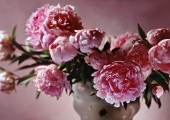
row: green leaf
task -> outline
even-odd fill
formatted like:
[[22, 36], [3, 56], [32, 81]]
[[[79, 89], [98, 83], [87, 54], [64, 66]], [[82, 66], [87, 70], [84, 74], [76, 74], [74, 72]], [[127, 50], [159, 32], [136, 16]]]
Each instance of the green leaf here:
[[21, 70], [30, 68], [35, 67], [39, 65], [42, 65], [42, 63], [36, 63], [29, 65], [25, 65], [21, 67], [20, 67], [16, 70]]
[[14, 55], [11, 59], [10, 63], [8, 64], [12, 64], [18, 61], [19, 59], [19, 57], [15, 56]]
[[159, 108], [160, 108], [162, 104], [161, 103], [160, 99], [158, 98], [154, 95], [153, 96], [154, 100], [157, 104]]
[[31, 52], [30, 46], [31, 47], [29, 43], [27, 42], [25, 42], [25, 49], [27, 52]]
[[59, 70], [63, 71], [65, 69], [66, 65], [67, 64], [63, 64], [63, 65], [58, 66]]
[[164, 90], [168, 90], [169, 92], [169, 86], [166, 81], [161, 80], [161, 78], [157, 77], [155, 77], [155, 81], [159, 82], [157, 83], [162, 86]]
[[109, 49], [110, 49], [110, 43], [108, 42], [106, 42], [104, 46], [103, 51], [105, 51]]
[[16, 36], [16, 30], [17, 26], [15, 26], [12, 31], [12, 40], [15, 40]]
[[89, 66], [85, 63], [81, 65], [80, 72], [80, 76], [81, 80], [83, 80], [85, 84], [87, 80], [91, 80], [92, 78], [91, 74], [95, 71], [94, 70], [91, 66]]
[[49, 58], [49, 55], [41, 54], [40, 53], [40, 57], [43, 58]]
[[144, 93], [145, 102], [148, 108], [150, 107], [152, 98], [152, 94], [151, 89], [152, 89], [151, 86], [149, 86], [147, 85], [145, 90]]
[[158, 81], [157, 83], [154, 79], [152, 82], [151, 80], [151, 84], [154, 85], [158, 85]]
[[168, 77], [167, 79], [166, 76], [165, 76], [161, 73], [157, 71], [153, 71], [149, 77], [148, 78], [151, 82], [152, 84], [152, 81], [156, 81], [158, 85], [161, 85], [162, 86], [164, 90], [168, 90], [169, 92], [169, 83], [167, 81]]
[[29, 58], [30, 58], [30, 55], [26, 54], [22, 54], [19, 58], [19, 60], [18, 64], [20, 64]]
[[138, 31], [141, 37], [145, 42], [146, 39], [146, 34], [145, 33], [139, 24], [138, 25]]
[[149, 108], [151, 104], [152, 93], [150, 92], [148, 92], [146, 96], [146, 103]]
[[21, 46], [23, 45], [21, 45], [14, 40], [12, 41], [13, 45], [16, 45], [14, 46], [23, 52], [26, 53], [28, 52]]
[[90, 96], [92, 96], [96, 94], [96, 91], [91, 91]]
[[138, 31], [142, 39], [146, 44], [148, 47], [149, 49], [151, 47], [150, 43], [146, 40], [146, 36], [147, 37], [144, 31], [138, 23]]
[[36, 99], [39, 99], [41, 93], [42, 92], [38, 91], [36, 93]]
[[27, 85], [31, 82], [29, 80], [26, 84], [25, 82], [25, 86], [29, 86]]
[[160, 71], [153, 71], [157, 74], [163, 79], [168, 82], [169, 80], [169, 75]]
[[36, 73], [35, 72], [35, 70], [33, 70], [29, 73], [32, 74]]
[[72, 78], [71, 82], [72, 84], [77, 82], [77, 79], [76, 78]]
[[10, 71], [2, 67], [0, 67], [0, 71], [1, 70], [5, 72], [7, 72], [18, 77], [19, 76]]
[[127, 109], [128, 104], [125, 102], [123, 102], [123, 105], [125, 109], [126, 111]]
[[85, 54], [79, 51], [78, 52], [77, 54], [83, 56], [85, 56]]
[[23, 54], [19, 56], [13, 56], [13, 57], [10, 62], [10, 64], [14, 63], [18, 61], [18, 64], [20, 64], [32, 56], [28, 55], [30, 54]]
[[47, 50], [45, 50], [41, 52], [45, 55], [50, 55], [49, 51]]
[[28, 74], [30, 75], [23, 76], [22, 79], [21, 77], [17, 83], [18, 85], [25, 84], [29, 83], [34, 77], [36, 75], [32, 74]]
[[116, 48], [112, 50], [112, 53], [116, 54], [116, 52], [121, 48]]

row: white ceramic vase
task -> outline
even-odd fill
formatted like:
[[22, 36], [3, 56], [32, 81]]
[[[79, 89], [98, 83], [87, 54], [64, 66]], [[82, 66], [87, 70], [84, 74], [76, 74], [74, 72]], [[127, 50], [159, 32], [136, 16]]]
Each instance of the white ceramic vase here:
[[103, 100], [102, 100], [96, 96], [95, 95], [91, 96], [90, 95], [91, 89], [92, 87], [90, 83], [87, 83], [86, 85], [80, 82], [73, 85], [73, 91], [74, 91], [73, 95], [74, 99], [73, 104], [75, 110], [79, 115], [81, 119], [82, 120], [133, 120], [134, 115], [137, 113], [140, 107], [139, 99], [138, 101], [132, 102], [128, 104], [127, 109], [126, 109], [122, 106], [117, 108], [112, 105], [107, 103]]

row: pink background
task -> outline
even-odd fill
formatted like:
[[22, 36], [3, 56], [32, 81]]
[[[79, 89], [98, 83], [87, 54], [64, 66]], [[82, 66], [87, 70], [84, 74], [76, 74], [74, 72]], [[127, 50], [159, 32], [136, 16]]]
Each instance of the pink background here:
[[[152, 28], [165, 27], [170, 28], [170, 2], [167, 0], [0, 0], [0, 29], [11, 33], [13, 27], [17, 24], [17, 40], [24, 43], [25, 38], [25, 23], [28, 18], [36, 9], [40, 7], [46, 3], [57, 5], [59, 3], [63, 6], [70, 4], [75, 6], [75, 10], [82, 19], [85, 28], [93, 28], [97, 27], [104, 31], [108, 34], [117, 35], [129, 31], [137, 32], [137, 23], [140, 23], [144, 30], [147, 31]], [[39, 100], [35, 100], [35, 92], [36, 90], [32, 83], [28, 87], [22, 86], [18, 86], [16, 89], [16, 93], [14, 92], [9, 95], [0, 92], [0, 120], [68, 120], [80, 120], [78, 115], [74, 111], [72, 105], [73, 97], [65, 94], [58, 101], [54, 98], [47, 96], [43, 94], [40, 96]], [[134, 120], [169, 120], [169, 115], [170, 107], [169, 100], [170, 102], [170, 97], [169, 93], [165, 93], [161, 98], [163, 106], [159, 110], [154, 101], [150, 109], [145, 106], [143, 98], [141, 100], [141, 109], [134, 118]], [[3, 62], [0, 65], [8, 67], [11, 70], [15, 70], [16, 65], [9, 65]], [[27, 70], [22, 72], [16, 72], [19, 74], [26, 74]]]

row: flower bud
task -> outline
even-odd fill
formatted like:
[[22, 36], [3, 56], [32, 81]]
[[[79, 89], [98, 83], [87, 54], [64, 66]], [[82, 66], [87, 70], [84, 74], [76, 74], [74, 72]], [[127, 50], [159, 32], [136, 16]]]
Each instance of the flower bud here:
[[0, 31], [0, 61], [7, 60], [9, 59], [14, 50], [13, 46], [12, 45], [10, 36], [3, 31]]
[[164, 91], [162, 87], [159, 85], [160, 86], [156, 86], [152, 88], [152, 93], [158, 97], [159, 98], [163, 95]]
[[0, 75], [0, 91], [7, 93], [9, 93], [15, 89], [15, 79], [12, 74], [5, 72], [1, 72]]
[[58, 64], [61, 64], [70, 60], [74, 58], [77, 54], [77, 50], [74, 46], [69, 43], [69, 38], [66, 36], [61, 36], [59, 37], [50, 45], [49, 49], [51, 57], [54, 62]]
[[83, 53], [91, 54], [92, 53], [94, 48], [99, 48], [99, 46], [100, 46], [105, 35], [105, 32], [100, 30], [97, 28], [95, 29], [81, 30], [77, 31], [76, 36], [75, 34], [75, 38], [70, 39], [70, 43], [75, 47], [78, 49], [81, 49], [79, 50]]

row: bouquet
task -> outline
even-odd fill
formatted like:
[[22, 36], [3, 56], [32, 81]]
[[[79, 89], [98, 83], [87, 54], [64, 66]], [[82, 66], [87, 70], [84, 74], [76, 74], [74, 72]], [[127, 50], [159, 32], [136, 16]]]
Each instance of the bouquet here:
[[[125, 106], [130, 102], [142, 97], [144, 98], [148, 107], [151, 105], [151, 100], [154, 99], [158, 106], [161, 106], [160, 98], [163, 93], [169, 90], [170, 64], [170, 30], [167, 28], [161, 28], [153, 29], [145, 33], [138, 23], [138, 33], [127, 32], [121, 35], [114, 36], [108, 35], [103, 31], [98, 28], [90, 29], [84, 29], [80, 17], [75, 12], [73, 6], [69, 5], [62, 7], [58, 4], [57, 6], [51, 5], [45, 5], [38, 9], [31, 15], [26, 23], [26, 33], [27, 37], [25, 45], [18, 43], [15, 35], [16, 31], [16, 27], [13, 28], [12, 36], [3, 31], [0, 32], [0, 61], [7, 61], [12, 64], [17, 62], [19, 64], [17, 70], [30, 69], [29, 73], [23, 76], [18, 76], [13, 72], [1, 67], [0, 80], [0, 91], [7, 93], [13, 92], [17, 85], [28, 84], [32, 81], [37, 89], [37, 99], [42, 92], [53, 97], [60, 98], [64, 90], [70, 94], [75, 92], [72, 89], [72, 85], [78, 82], [84, 83], [89, 82], [93, 85], [93, 91], [88, 95], [95, 95], [118, 108], [121, 104]], [[28, 60], [32, 60], [33, 64], [20, 65]], [[20, 51], [20, 54], [16, 54], [15, 50]]]

